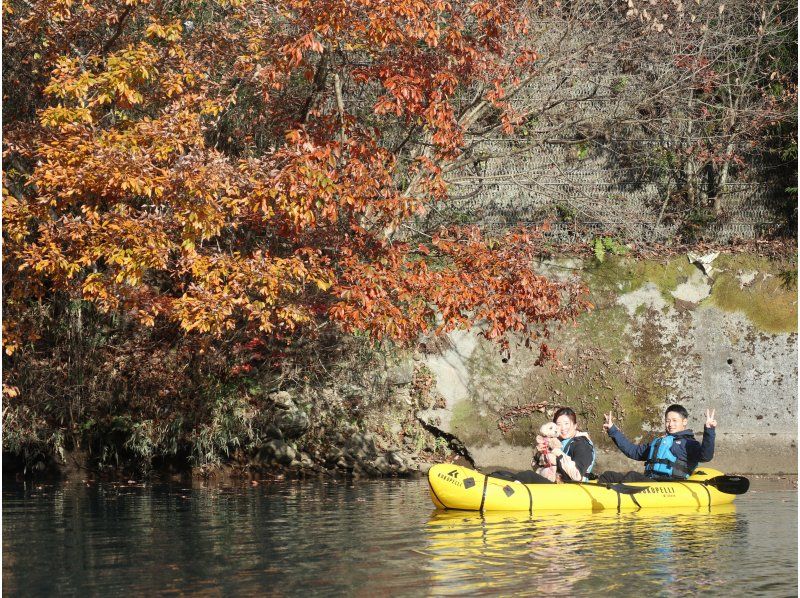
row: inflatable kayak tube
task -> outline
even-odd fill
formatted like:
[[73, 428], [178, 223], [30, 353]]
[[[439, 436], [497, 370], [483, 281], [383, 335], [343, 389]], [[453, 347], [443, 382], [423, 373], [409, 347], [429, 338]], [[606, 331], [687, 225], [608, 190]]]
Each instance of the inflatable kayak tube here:
[[[709, 507], [732, 503], [734, 495], [721, 492], [712, 486], [699, 483], [721, 475], [719, 471], [708, 468], [700, 468], [687, 481], [643, 482], [620, 485], [605, 485], [594, 482], [559, 484], [527, 484], [490, 477], [472, 469], [451, 464], [436, 464], [428, 471], [428, 480], [431, 498], [437, 508], [473, 511], [541, 511], [588, 510], [594, 511], [611, 510], [632, 510], [650, 508], [692, 507], [696, 508]], [[633, 493], [625, 493], [634, 488], [643, 490]]]

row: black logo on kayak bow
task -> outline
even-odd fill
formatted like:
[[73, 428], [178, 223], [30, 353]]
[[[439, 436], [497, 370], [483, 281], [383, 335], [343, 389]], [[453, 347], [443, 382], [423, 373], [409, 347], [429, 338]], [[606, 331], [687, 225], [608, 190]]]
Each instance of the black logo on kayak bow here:
[[458, 476], [458, 470], [453, 470], [446, 475], [457, 478]]
[[511, 497], [514, 493], [515, 492], [513, 488], [512, 488], [508, 485], [506, 485], [503, 489], [503, 490], [508, 497]]
[[471, 478], [465, 478], [463, 482], [465, 490], [466, 489], [468, 489], [474, 486], [475, 486], [475, 482], [473, 478], [469, 477]]
[[452, 484], [459, 486], [461, 485], [461, 483], [455, 476], [451, 476], [448, 472], [448, 474], [442, 473], [441, 472], [437, 474], [438, 477]]

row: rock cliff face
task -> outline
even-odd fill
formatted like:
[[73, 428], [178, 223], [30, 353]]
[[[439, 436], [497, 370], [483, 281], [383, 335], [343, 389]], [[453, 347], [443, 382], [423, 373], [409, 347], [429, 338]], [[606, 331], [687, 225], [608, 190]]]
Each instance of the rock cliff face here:
[[528, 467], [534, 430], [559, 406], [570, 405], [578, 412], [582, 429], [588, 429], [599, 450], [597, 470], [641, 468], [620, 454], [602, 431], [603, 412], [614, 411], [621, 428], [631, 439], [647, 440], [660, 430], [664, 407], [673, 402], [682, 403], [690, 411], [690, 426], [701, 436], [705, 408], [715, 408], [718, 422], [717, 449], [712, 466], [726, 471], [748, 473], [797, 473], [797, 291], [785, 281], [786, 264], [741, 254], [718, 256], [709, 277], [683, 255], [662, 262], [613, 257], [601, 263], [564, 260], [539, 263], [540, 269], [554, 276], [579, 273], [589, 286], [596, 309], [580, 320], [578, 327], [554, 331], [550, 344], [560, 347], [562, 365], [534, 366], [536, 355], [520, 347], [505, 362], [494, 346], [469, 333], [451, 334], [451, 347], [441, 354], [427, 357], [426, 365], [435, 376], [438, 392], [445, 398], [446, 406], [425, 412], [421, 417], [461, 440], [478, 467]]

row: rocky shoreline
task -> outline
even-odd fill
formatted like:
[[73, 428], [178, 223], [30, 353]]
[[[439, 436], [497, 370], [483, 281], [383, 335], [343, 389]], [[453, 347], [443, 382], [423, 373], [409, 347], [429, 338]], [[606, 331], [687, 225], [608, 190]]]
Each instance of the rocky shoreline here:
[[[138, 463], [121, 464], [115, 467], [101, 466], [88, 450], [69, 449], [56, 456], [48, 456], [32, 466], [20, 457], [4, 453], [3, 474], [5, 478], [68, 479], [84, 482], [94, 480], [125, 480], [129, 478], [141, 478], [172, 481], [192, 479], [253, 481], [263, 479], [303, 478], [312, 476], [370, 478], [411, 476], [426, 472], [432, 464], [459, 458], [468, 466], [472, 459], [463, 459], [464, 447], [457, 439], [426, 422], [418, 416], [419, 407], [431, 406], [411, 399], [399, 403], [404, 409], [396, 410], [387, 417], [376, 409], [364, 411], [358, 424], [336, 419], [322, 423], [320, 409], [313, 409], [307, 397], [287, 391], [271, 393], [265, 403], [271, 407], [260, 413], [260, 420], [269, 422], [260, 430], [265, 442], [249, 450], [239, 448], [231, 453], [230, 458], [219, 462], [196, 465], [181, 457], [155, 459], [143, 469]], [[410, 386], [415, 378], [410, 373], [397, 387]]]

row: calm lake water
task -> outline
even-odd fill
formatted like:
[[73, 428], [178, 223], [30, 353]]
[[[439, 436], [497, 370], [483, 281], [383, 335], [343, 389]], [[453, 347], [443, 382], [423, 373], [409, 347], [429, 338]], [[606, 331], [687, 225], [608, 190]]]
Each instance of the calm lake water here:
[[658, 595], [797, 596], [797, 492], [783, 483], [754, 480], [750, 493], [736, 498], [735, 507], [708, 511], [548, 514], [501, 514], [437, 513], [431, 505], [425, 480], [344, 482], [291, 481], [233, 488], [183, 488], [179, 486], [100, 484], [88, 486], [3, 484], [3, 595], [140, 595], [156, 593], [216, 595], [304, 595], [405, 596], [432, 595], [534, 595], [549, 591], [558, 595]]

